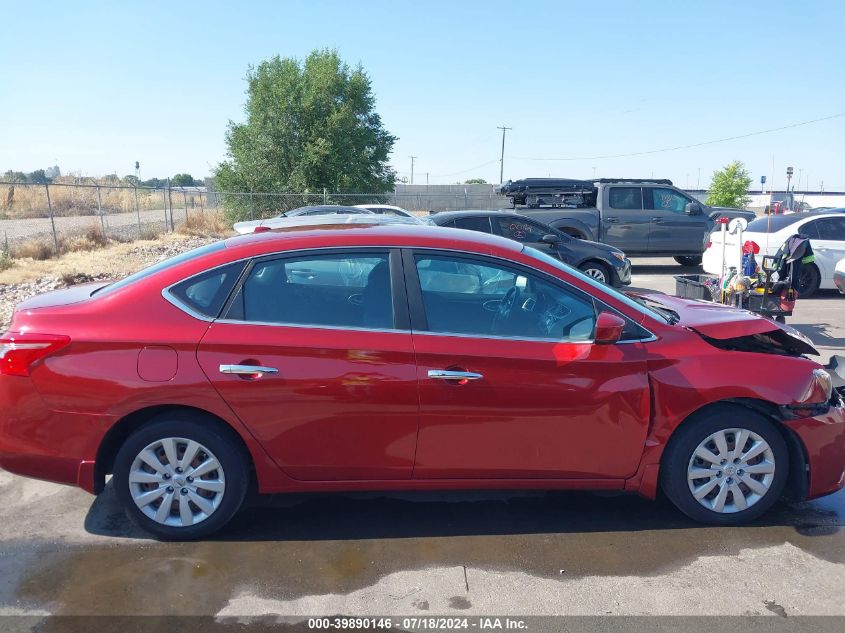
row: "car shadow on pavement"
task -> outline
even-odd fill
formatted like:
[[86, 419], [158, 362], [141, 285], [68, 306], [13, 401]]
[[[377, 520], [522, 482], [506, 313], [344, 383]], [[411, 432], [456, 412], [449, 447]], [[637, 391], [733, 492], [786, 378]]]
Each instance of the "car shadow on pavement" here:
[[[683, 515], [663, 498], [653, 502], [632, 494], [559, 491], [544, 492], [500, 491], [465, 492], [359, 493], [315, 493], [260, 496], [251, 500], [222, 532], [210, 539], [224, 541], [294, 541], [545, 534], [607, 533], [706, 528]], [[845, 492], [825, 499], [802, 503], [781, 502], [762, 518], [745, 527], [784, 527], [805, 537], [835, 534], [845, 522]], [[120, 538], [152, 538], [126, 518], [110, 482], [104, 492], [94, 500], [85, 519], [85, 528], [89, 533]]]

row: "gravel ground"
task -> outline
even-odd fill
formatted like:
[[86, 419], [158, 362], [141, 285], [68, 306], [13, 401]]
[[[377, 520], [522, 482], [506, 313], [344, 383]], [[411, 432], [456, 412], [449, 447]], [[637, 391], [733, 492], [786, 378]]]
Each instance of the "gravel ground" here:
[[87, 282], [120, 278], [135, 271], [181, 253], [214, 241], [215, 238], [201, 237], [171, 236], [166, 239], [132, 245], [126, 253], [120, 253], [117, 258], [107, 249], [103, 250], [101, 258], [96, 258], [99, 265], [86, 272], [67, 272], [60, 275], [48, 275], [36, 280], [13, 284], [0, 284], [0, 332], [8, 327], [15, 306], [24, 300], [36, 295], [72, 285]]

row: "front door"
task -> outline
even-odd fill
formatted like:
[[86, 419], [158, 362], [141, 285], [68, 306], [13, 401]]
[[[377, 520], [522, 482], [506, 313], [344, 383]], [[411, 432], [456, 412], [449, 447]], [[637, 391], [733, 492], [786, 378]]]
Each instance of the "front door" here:
[[592, 299], [577, 289], [538, 272], [496, 259], [436, 251], [420, 251], [405, 254], [405, 269], [412, 315], [420, 397], [420, 424], [414, 478], [448, 478], [625, 478], [636, 471], [644, 445], [649, 415], [649, 392], [644, 344], [595, 345], [591, 342], [597, 313]]
[[655, 187], [644, 187], [645, 213], [649, 215], [651, 223], [648, 240], [648, 252], [673, 255], [678, 254], [701, 253], [705, 234], [709, 232], [710, 222], [706, 215], [689, 215], [685, 213], [686, 206], [692, 199], [671, 188]]
[[283, 470], [293, 478], [304, 480], [410, 479], [417, 433], [418, 407], [416, 374], [399, 253], [384, 251], [353, 252], [315, 251], [311, 254], [265, 258], [253, 263], [224, 318], [212, 324], [198, 349], [199, 364], [220, 394]]

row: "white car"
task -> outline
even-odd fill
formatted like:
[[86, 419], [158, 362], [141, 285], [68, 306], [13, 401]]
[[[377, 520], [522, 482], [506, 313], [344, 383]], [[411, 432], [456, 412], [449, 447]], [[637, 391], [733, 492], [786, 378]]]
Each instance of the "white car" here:
[[364, 209], [372, 213], [380, 215], [391, 215], [405, 217], [415, 217], [412, 213], [400, 207], [391, 205], [381, 204], [362, 204], [360, 205], [355, 205], [356, 208]]
[[[845, 255], [845, 214], [841, 211], [831, 211], [765, 216], [752, 221], [741, 235], [728, 233], [725, 242], [725, 267], [739, 267], [741, 259], [741, 245], [747, 241], [755, 242], [761, 250], [755, 259], [761, 264], [763, 256], [773, 256], [784, 242], [794, 234], [799, 233], [808, 236], [815, 256], [815, 263], [802, 267], [799, 294], [805, 297], [811, 295], [818, 289], [834, 289], [834, 270]], [[715, 231], [710, 236], [708, 246], [703, 255], [702, 265], [706, 273], [718, 275], [722, 274], [722, 231]]]
[[343, 224], [362, 224], [366, 225], [383, 224], [405, 224], [422, 225], [426, 223], [416, 217], [392, 216], [381, 216], [369, 213], [341, 213], [337, 214], [330, 214], [310, 215], [304, 214], [291, 217], [277, 217], [259, 221], [253, 221], [241, 222], [234, 224], [235, 231], [240, 234], [244, 234], [292, 227], [338, 225]]

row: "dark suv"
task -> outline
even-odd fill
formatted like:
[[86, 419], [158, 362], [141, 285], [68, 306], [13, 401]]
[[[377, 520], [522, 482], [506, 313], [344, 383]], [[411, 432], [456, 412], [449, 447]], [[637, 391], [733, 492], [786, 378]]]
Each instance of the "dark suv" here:
[[440, 212], [426, 219], [430, 222], [437, 225], [471, 230], [503, 236], [545, 251], [566, 263], [579, 269], [596, 280], [618, 287], [631, 284], [631, 262], [620, 249], [604, 244], [575, 238], [534, 219], [509, 211], [470, 211]]

